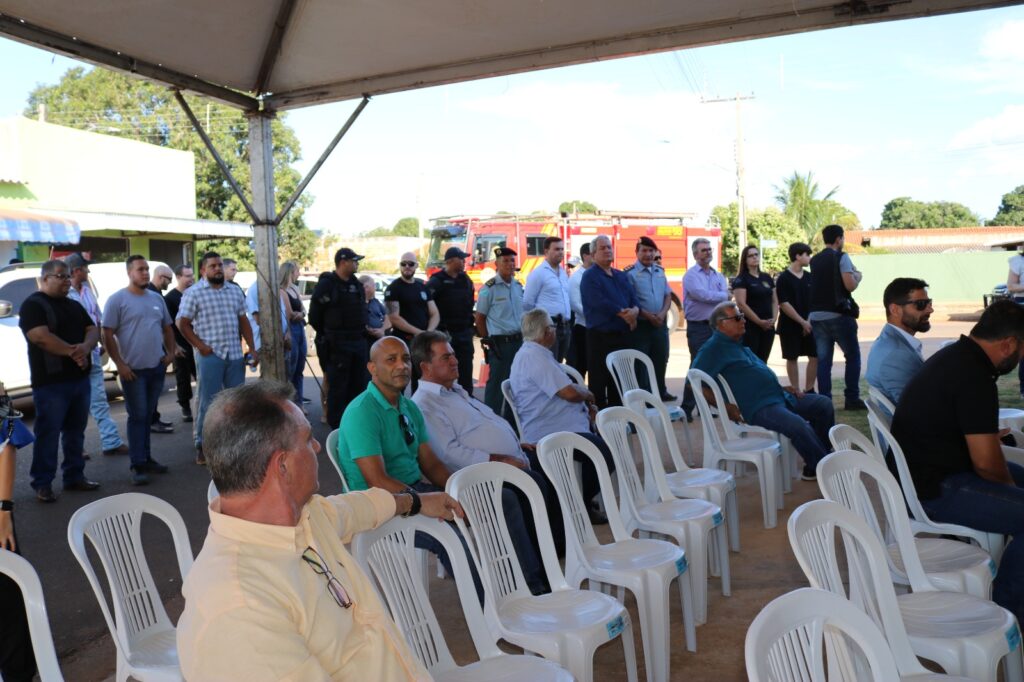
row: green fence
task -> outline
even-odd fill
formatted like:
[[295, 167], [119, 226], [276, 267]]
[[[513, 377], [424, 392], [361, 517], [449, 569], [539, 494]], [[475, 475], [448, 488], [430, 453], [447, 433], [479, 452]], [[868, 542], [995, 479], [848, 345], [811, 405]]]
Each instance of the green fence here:
[[854, 296], [861, 305], [881, 306], [883, 292], [887, 284], [897, 277], [918, 277], [928, 282], [930, 296], [940, 302], [977, 303], [980, 307], [983, 295], [989, 293], [997, 284], [1005, 283], [1008, 270], [1008, 259], [1015, 253], [1006, 251], [981, 251], [956, 253], [870, 255], [860, 254], [850, 255], [857, 269], [863, 272], [863, 279]]

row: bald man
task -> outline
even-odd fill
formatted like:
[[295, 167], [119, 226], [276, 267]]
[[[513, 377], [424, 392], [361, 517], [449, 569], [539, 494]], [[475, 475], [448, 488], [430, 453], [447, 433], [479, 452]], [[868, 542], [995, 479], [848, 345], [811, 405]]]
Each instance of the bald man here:
[[[145, 287], [149, 290], [155, 292], [162, 297], [164, 293], [169, 287], [174, 278], [174, 274], [170, 267], [162, 264], [157, 266], [152, 270], [150, 281]], [[154, 433], [173, 433], [173, 428], [172, 423], [162, 420], [161, 415], [158, 409], [155, 408], [151, 420], [150, 430]], [[165, 298], [164, 303], [170, 314], [170, 309]], [[173, 348], [168, 351], [173, 354], [174, 350]], [[190, 418], [184, 421], [191, 421]]]
[[409, 343], [414, 336], [423, 331], [436, 329], [440, 320], [439, 312], [431, 294], [423, 282], [415, 278], [418, 265], [416, 255], [410, 251], [402, 255], [399, 263], [400, 277], [389, 284], [384, 293], [384, 301], [392, 324], [395, 330], [395, 335]]

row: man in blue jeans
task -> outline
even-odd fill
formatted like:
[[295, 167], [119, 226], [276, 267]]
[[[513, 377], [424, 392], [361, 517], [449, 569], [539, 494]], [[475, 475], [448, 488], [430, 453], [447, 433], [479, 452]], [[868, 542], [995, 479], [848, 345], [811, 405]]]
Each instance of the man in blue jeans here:
[[148, 262], [142, 255], [132, 255], [125, 261], [130, 285], [116, 292], [107, 301], [103, 317], [104, 343], [118, 370], [126, 402], [130, 463], [133, 485], [143, 485], [149, 482], [148, 473], [166, 473], [168, 468], [152, 458], [150, 446], [150, 427], [164, 383], [167, 366], [173, 361], [176, 346], [169, 313], [161, 295], [149, 289], [150, 275]]
[[[969, 334], [931, 356], [904, 389], [892, 422], [892, 434], [902, 449], [921, 504], [933, 521], [959, 524], [985, 532], [1005, 534], [1015, 538], [1024, 535], [1024, 467], [1007, 462], [1002, 452], [998, 419], [999, 402], [996, 384], [998, 377], [1014, 370], [1024, 355], [1024, 308], [1004, 299], [989, 306]], [[1020, 621], [1024, 616], [1024, 544], [1013, 540], [1005, 548], [993, 586], [993, 601], [1013, 612]], [[890, 469], [895, 469], [890, 455]]]
[[832, 392], [831, 376], [834, 346], [838, 344], [845, 357], [845, 410], [867, 410], [866, 405], [860, 398], [859, 380], [861, 367], [861, 356], [857, 334], [858, 330], [857, 319], [859, 310], [851, 294], [859, 285], [862, 275], [854, 266], [848, 254], [843, 253], [844, 231], [840, 225], [828, 225], [821, 232], [826, 247], [811, 259], [811, 294], [809, 320], [812, 327], [818, 360], [817, 379], [817, 392], [831, 399]]
[[40, 290], [27, 297], [21, 306], [19, 324], [27, 342], [33, 399], [37, 414], [34, 426], [35, 443], [30, 473], [32, 486], [40, 502], [54, 502], [57, 498], [51, 487], [56, 474], [58, 445], [63, 447], [63, 490], [91, 491], [99, 487], [99, 483], [87, 479], [84, 474], [83, 446], [91, 399], [89, 375], [92, 352], [99, 339], [99, 330], [81, 305], [67, 298], [71, 284], [67, 264], [52, 259], [42, 265], [39, 283]]
[[743, 343], [745, 319], [734, 302], [724, 302], [715, 307], [708, 322], [715, 331], [696, 356], [692, 366], [716, 378], [720, 375], [729, 383], [739, 405], [725, 405], [730, 420], [743, 421], [788, 436], [804, 461], [802, 480], [815, 481], [817, 463], [830, 451], [828, 433], [834, 423], [834, 410], [831, 400], [821, 395], [801, 392], [794, 388], [781, 386], [774, 372]]
[[252, 330], [246, 316], [244, 293], [238, 285], [225, 285], [224, 265], [221, 258], [216, 252], [207, 252], [200, 260], [201, 280], [183, 293], [175, 324], [195, 351], [199, 396], [195, 427], [196, 464], [206, 465], [202, 447], [202, 433], [205, 414], [217, 392], [239, 385], [245, 380], [245, 368], [240, 338], [244, 339], [252, 355], [254, 367], [259, 361], [255, 347]]

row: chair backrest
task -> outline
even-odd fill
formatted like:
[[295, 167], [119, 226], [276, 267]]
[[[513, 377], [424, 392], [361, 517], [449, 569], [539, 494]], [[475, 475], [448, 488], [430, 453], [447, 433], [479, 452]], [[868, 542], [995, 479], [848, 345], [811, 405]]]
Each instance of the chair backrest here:
[[502, 381], [501, 385], [501, 389], [505, 404], [511, 412], [515, 423], [516, 428], [521, 440], [523, 437], [523, 430], [519, 415], [515, 405], [511, 384], [511, 380], [507, 379]]
[[338, 441], [340, 434], [338, 429], [334, 429], [328, 435], [325, 442], [325, 446], [327, 451], [327, 456], [329, 460], [334, 467], [338, 474], [342, 485], [342, 492], [347, 493], [350, 491], [346, 478], [337, 459], [338, 455]]
[[616, 350], [606, 356], [605, 361], [606, 366], [613, 379], [620, 396], [633, 389], [642, 388], [638, 377], [636, 363], [640, 362], [648, 378], [648, 386], [656, 389], [654, 368], [651, 359], [643, 352], [631, 349]]
[[[727, 411], [724, 408], [717, 411], [722, 422], [723, 428], [727, 439], [731, 439], [743, 437], [739, 426], [728, 417]], [[726, 403], [738, 406], [738, 403], [729, 383], [721, 373], [716, 378], [719, 386], [721, 386]]]
[[872, 440], [853, 426], [846, 424], [836, 424], [829, 431], [829, 439], [835, 451], [844, 450], [859, 450], [884, 463], [884, 454], [879, 451]]
[[575, 368], [569, 365], [560, 362], [561, 369], [576, 383], [580, 385], [585, 385], [583, 377]]
[[[716, 405], [723, 408], [719, 411], [724, 412], [725, 401], [719, 386], [709, 375], [699, 369], [690, 369], [687, 374], [700, 418], [705, 446], [705, 454], [709, 449], [718, 450], [723, 450], [723, 436], [719, 433], [712, 409], [703, 393], [704, 387], [712, 392]], [[729, 422], [728, 418], [716, 420], [723, 423], [723, 429], [726, 429], [725, 422]], [[727, 439], [729, 431], [725, 430]]]
[[[641, 389], [633, 389], [623, 394], [622, 399], [625, 406], [638, 414], [645, 415], [655, 434], [659, 453], [667, 450], [676, 471], [684, 472], [690, 469], [681, 454], [669, 412], [662, 401], [654, 396], [652, 392]], [[645, 468], [645, 485], [650, 490], [647, 472]]]
[[629, 537], [620, 517], [608, 469], [603, 457], [595, 444], [575, 433], [559, 432], [544, 437], [537, 445], [537, 454], [542, 468], [555, 489], [559, 502], [566, 531], [567, 547], [578, 554], [579, 561], [584, 562], [583, 548], [596, 546], [600, 544], [593, 529], [577, 477], [574, 456], [575, 451], [581, 452], [595, 467], [608, 521], [614, 540], [618, 541]]
[[460, 469], [451, 475], [445, 490], [462, 504], [467, 519], [456, 518], [457, 525], [466, 538], [473, 538], [469, 546], [485, 585], [485, 601], [489, 623], [497, 623], [497, 610], [499, 605], [511, 597], [530, 596], [502, 511], [502, 488], [507, 484], [518, 487], [528, 499], [540, 550], [540, 557], [552, 590], [569, 589], [556, 555], [542, 495], [534, 480], [514, 466], [496, 462], [483, 462]]
[[895, 405], [880, 389], [869, 385], [869, 401], [874, 401], [878, 407], [883, 408], [887, 413], [890, 419], [895, 412]]
[[[29, 562], [15, 553], [0, 549], [0, 573], [12, 579], [21, 591], [26, 611], [28, 626], [39, 677], [42, 682], [60, 682], [64, 679], [59, 667], [47, 614], [43, 592], [37, 573]], [[3, 616], [10, 617], [10, 613]]]
[[[787, 528], [791, 546], [800, 566], [812, 587], [827, 590], [841, 597], [847, 597], [855, 606], [868, 615], [882, 631], [895, 657], [901, 673], [907, 674], [920, 667], [913, 653], [897, 604], [895, 591], [890, 577], [886, 552], [877, 538], [860, 517], [842, 505], [826, 500], [814, 500], [799, 507], [790, 517]], [[837, 550], [837, 530], [841, 537], [846, 563], [849, 590], [845, 587]]]
[[207, 499], [208, 505], [212, 503], [215, 498], [219, 497], [219, 493], [213, 480], [211, 480], [208, 486], [207, 493]]
[[879, 416], [869, 409], [868, 418], [870, 427], [888, 447], [895, 461], [899, 478], [900, 486], [912, 519], [925, 523], [930, 523], [930, 519], [920, 503], [910, 471], [901, 447], [892, 435], [888, 427], [880, 420]]
[[797, 680], [808, 682], [864, 681], [887, 682], [898, 680], [900, 676], [896, 661], [881, 631], [867, 616], [846, 600], [827, 591], [811, 588], [802, 588], [776, 598], [764, 607], [748, 628], [745, 643], [745, 659], [749, 682], [789, 682]]
[[[865, 404], [866, 404], [869, 420], [869, 427], [873, 416], [875, 422], [890, 429], [893, 413], [886, 411], [879, 402], [870, 397]], [[871, 437], [874, 442], [876, 449], [884, 455], [887, 451], [889, 446], [879, 429], [871, 427], [870, 432]]]
[[502, 655], [487, 625], [477, 597], [465, 552], [455, 533], [449, 525], [421, 516], [396, 517], [376, 528], [355, 535], [352, 545], [353, 554], [365, 572], [373, 577], [392, 616], [412, 650], [428, 670], [434, 674], [451, 670], [457, 667], [444, 638], [443, 632], [423, 585], [419, 553], [415, 546], [415, 534], [424, 533], [436, 539], [446, 551], [450, 560], [467, 624], [480, 659]]
[[[69, 520], [68, 541], [72, 551], [81, 566], [95, 594], [108, 627], [121, 655], [128, 660], [135, 643], [150, 632], [173, 629], [152, 578], [142, 545], [140, 529], [143, 514], [148, 513], [162, 520], [170, 529], [180, 573], [183, 581], [191, 568], [193, 560], [187, 529], [179, 513], [170, 504], [156, 497], [139, 493], [126, 493], [97, 500], [77, 510]], [[106, 574], [113, 607], [112, 616], [100, 582], [86, 551], [85, 537], [91, 541]]]
[[[914, 592], [929, 591], [936, 589], [927, 577], [920, 560], [902, 493], [897, 482], [884, 464], [871, 456], [854, 450], [842, 450], [828, 455], [817, 465], [818, 485], [825, 499], [838, 503], [857, 514], [873, 532], [883, 547], [887, 544], [865, 479], [870, 480], [877, 491], [885, 521], [885, 527], [895, 539], [903, 568]], [[891, 554], [886, 550], [885, 555], [891, 569], [896, 568]]]

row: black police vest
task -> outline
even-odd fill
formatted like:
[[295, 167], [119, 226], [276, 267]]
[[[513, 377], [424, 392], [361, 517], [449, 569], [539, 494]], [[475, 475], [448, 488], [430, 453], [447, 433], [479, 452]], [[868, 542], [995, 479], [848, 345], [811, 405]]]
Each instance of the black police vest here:
[[364, 332], [368, 319], [367, 306], [363, 285], [355, 276], [346, 281], [339, 277], [334, 273], [330, 273], [330, 300], [324, 305], [324, 332]]
[[846, 311], [840, 305], [851, 298], [842, 283], [842, 278], [839, 271], [839, 265], [842, 253], [827, 247], [810, 259], [811, 281], [810, 312], [831, 312], [842, 313]]
[[473, 327], [474, 285], [465, 273], [461, 273], [455, 278], [451, 277], [443, 270], [434, 274], [427, 283], [438, 309], [440, 319], [439, 328], [451, 332], [460, 332]]

